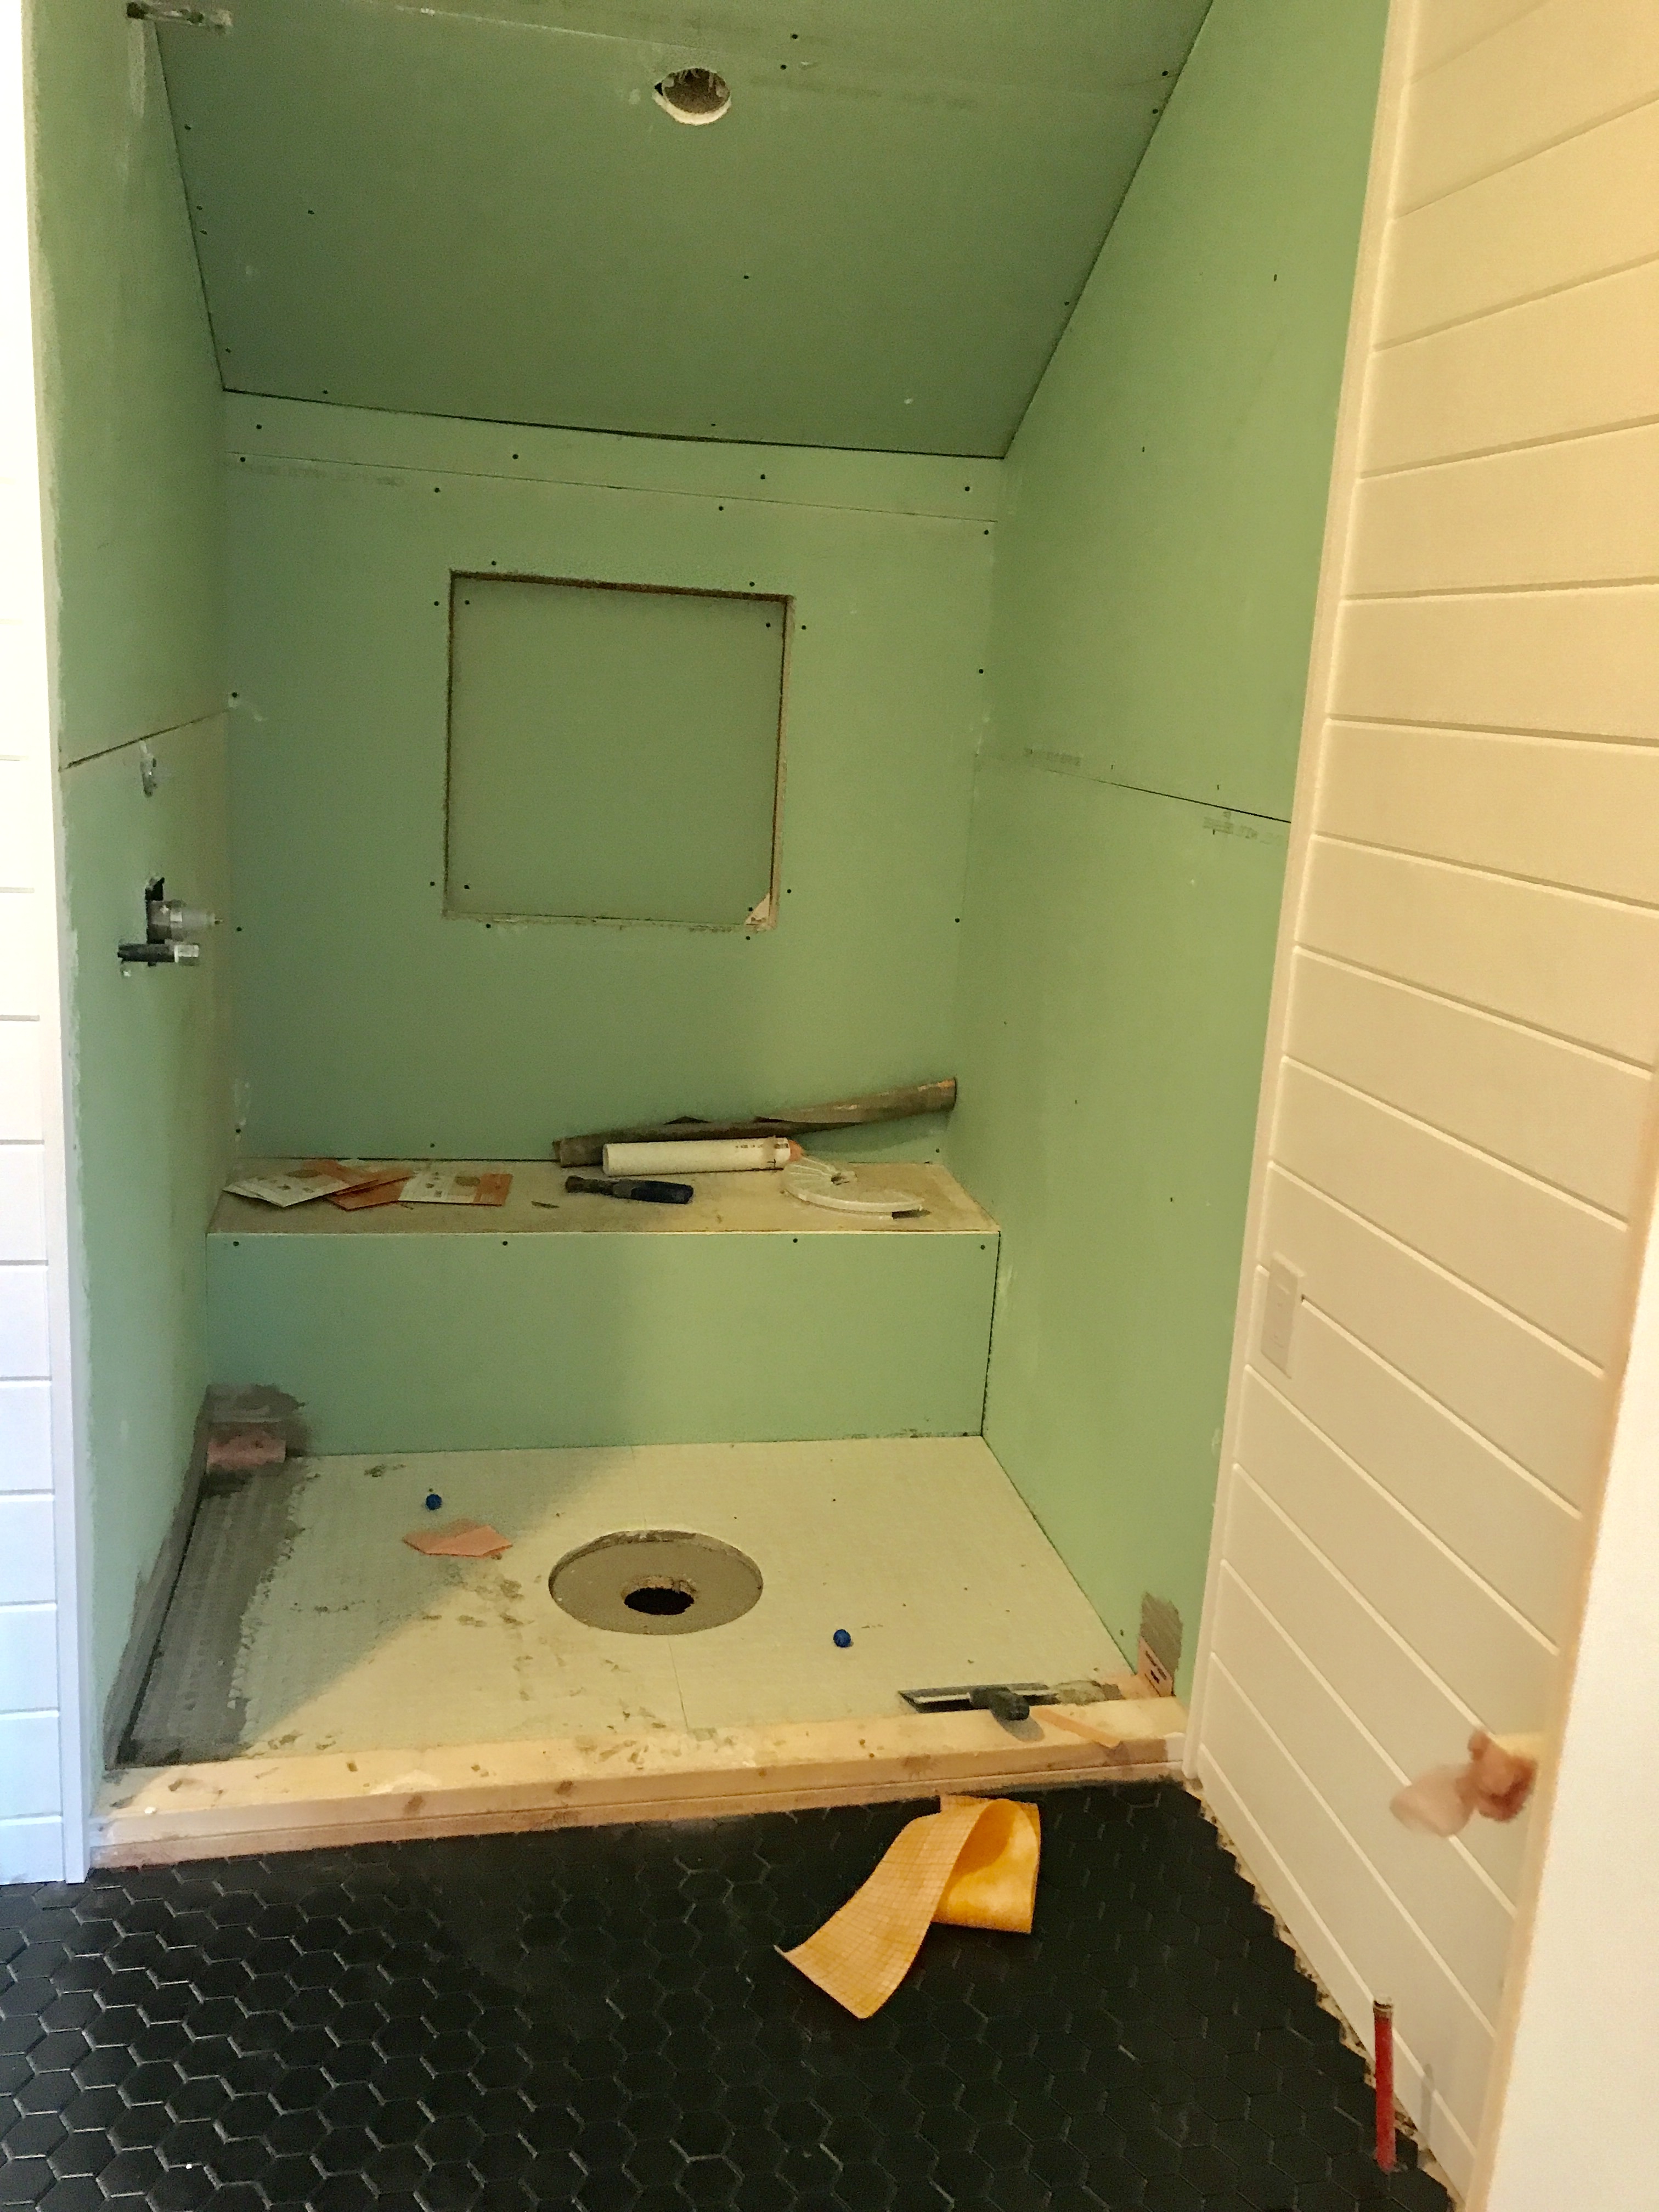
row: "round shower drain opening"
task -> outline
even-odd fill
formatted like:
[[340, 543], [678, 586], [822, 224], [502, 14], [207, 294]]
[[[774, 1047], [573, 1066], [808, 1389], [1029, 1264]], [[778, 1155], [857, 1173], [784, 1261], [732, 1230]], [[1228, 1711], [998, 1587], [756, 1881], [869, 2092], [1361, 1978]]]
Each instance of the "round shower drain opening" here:
[[554, 1602], [574, 1619], [598, 1628], [635, 1634], [688, 1634], [733, 1621], [749, 1611], [762, 1595], [763, 1578], [754, 1562], [735, 1547], [702, 1534], [673, 1530], [617, 1531], [573, 1550], [556, 1564], [548, 1581]]

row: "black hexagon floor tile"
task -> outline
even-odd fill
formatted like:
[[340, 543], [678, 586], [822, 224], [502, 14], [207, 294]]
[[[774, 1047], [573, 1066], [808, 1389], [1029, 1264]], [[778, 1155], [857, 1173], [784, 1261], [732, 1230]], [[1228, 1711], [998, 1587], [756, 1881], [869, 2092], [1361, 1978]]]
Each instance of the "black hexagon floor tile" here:
[[872, 2021], [856, 2023], [776, 1956], [845, 1901], [917, 1805], [762, 1815], [745, 1820], [410, 1843], [97, 1875], [84, 1884], [0, 1891], [0, 2207], [311, 2212], [1341, 2212], [1376, 2206], [1443, 2212], [1449, 2201], [1401, 2139], [1401, 2170], [1384, 2179], [1364, 2155], [1364, 2076], [1192, 1799], [1172, 1785], [1047, 1793], [1036, 1927], [1029, 1940], [937, 1928], [903, 1988]]

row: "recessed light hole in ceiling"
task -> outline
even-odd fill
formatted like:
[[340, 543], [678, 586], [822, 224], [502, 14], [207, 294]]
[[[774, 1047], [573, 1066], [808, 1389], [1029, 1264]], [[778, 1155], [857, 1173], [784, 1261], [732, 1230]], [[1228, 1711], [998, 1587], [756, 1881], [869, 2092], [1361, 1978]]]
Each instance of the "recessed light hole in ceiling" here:
[[699, 66], [670, 73], [653, 88], [653, 100], [678, 122], [692, 125], [713, 124], [726, 114], [731, 105], [731, 92], [725, 80], [714, 71]]

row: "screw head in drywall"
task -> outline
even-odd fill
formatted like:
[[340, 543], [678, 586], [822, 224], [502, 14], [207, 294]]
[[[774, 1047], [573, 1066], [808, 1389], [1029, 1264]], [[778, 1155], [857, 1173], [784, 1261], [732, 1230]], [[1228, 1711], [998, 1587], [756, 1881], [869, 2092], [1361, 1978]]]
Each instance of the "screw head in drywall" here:
[[427, 1510], [433, 1511], [440, 1510], [443, 1503], [441, 1494], [434, 1491], [428, 1493], [424, 1500]]
[[834, 1632], [832, 1640], [836, 1648], [845, 1650], [851, 1646], [853, 1640], [850, 1632], [844, 1628], [838, 1628]]

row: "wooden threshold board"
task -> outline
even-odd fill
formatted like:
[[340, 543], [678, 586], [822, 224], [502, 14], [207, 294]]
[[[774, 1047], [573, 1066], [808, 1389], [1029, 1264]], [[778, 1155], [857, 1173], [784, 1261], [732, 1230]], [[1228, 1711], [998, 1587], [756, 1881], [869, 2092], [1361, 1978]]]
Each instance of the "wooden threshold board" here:
[[[1040, 1707], [1016, 1729], [978, 1711], [675, 1733], [599, 1733], [568, 1739], [246, 1759], [114, 1771], [101, 1788], [92, 1822], [92, 1863], [127, 1867], [402, 1838], [682, 1819], [923, 1797], [945, 1790], [994, 1794], [1043, 1784], [1163, 1778], [1180, 1771], [1187, 1717], [1176, 1699], [1133, 1696], [1085, 1705]], [[1066, 1730], [1065, 1719], [1098, 1733], [1098, 1741]]]

